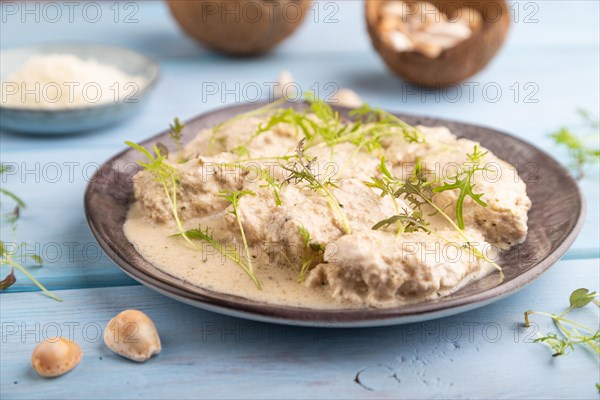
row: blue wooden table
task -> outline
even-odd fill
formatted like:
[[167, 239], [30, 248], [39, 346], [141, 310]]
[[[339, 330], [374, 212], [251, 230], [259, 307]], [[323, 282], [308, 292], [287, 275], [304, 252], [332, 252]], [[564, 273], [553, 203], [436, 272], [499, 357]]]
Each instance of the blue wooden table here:
[[[560, 312], [567, 307], [569, 292], [580, 287], [600, 289], [599, 178], [598, 164], [589, 167], [581, 186], [587, 201], [587, 219], [581, 235], [563, 259], [537, 281], [510, 298], [472, 312], [426, 323], [376, 329], [339, 330], [284, 327], [229, 318], [185, 306], [138, 285], [101, 253], [86, 225], [82, 203], [84, 187], [98, 165], [123, 147], [124, 139], [138, 141], [164, 129], [175, 115], [184, 119], [229, 103], [244, 101], [244, 86], [274, 82], [283, 68], [291, 71], [303, 89], [331, 90], [331, 84], [354, 89], [368, 102], [391, 110], [440, 116], [492, 126], [527, 139], [567, 163], [566, 151], [556, 147], [546, 135], [563, 125], [580, 126], [574, 109], [581, 107], [599, 114], [599, 3], [595, 1], [525, 1], [511, 3], [515, 21], [506, 45], [489, 67], [469, 81], [459, 93], [420, 90], [391, 76], [370, 46], [359, 1], [318, 2], [304, 26], [272, 54], [252, 59], [230, 59], [201, 49], [180, 33], [162, 2], [118, 3], [121, 13], [117, 17], [112, 2], [101, 3], [102, 16], [94, 24], [82, 16], [80, 7], [56, 20], [53, 15], [29, 14], [9, 7], [25, 7], [22, 3], [1, 2], [0, 49], [22, 45], [61, 41], [93, 42], [121, 45], [147, 53], [159, 62], [163, 75], [144, 111], [120, 125], [76, 136], [37, 137], [1, 132], [1, 161], [16, 168], [2, 180], [2, 187], [13, 190], [27, 202], [16, 233], [46, 259], [46, 265], [29, 271], [64, 300], [63, 304], [44, 298], [26, 278], [17, 273], [18, 282], [0, 296], [1, 325], [0, 397], [5, 398], [424, 398], [598, 398], [596, 383], [600, 381], [599, 360], [582, 349], [553, 360], [549, 348], [531, 342], [533, 336], [519, 325], [526, 309]], [[104, 347], [99, 333], [112, 316], [126, 308], [142, 309], [154, 319], [163, 341], [163, 353], [141, 366], [118, 357]], [[83, 347], [84, 359], [74, 372], [50, 381], [36, 376], [29, 364], [30, 352], [41, 339], [58, 334], [74, 338]], [[576, 316], [597, 326], [598, 315], [592, 308], [579, 311]], [[10, 227], [2, 226], [2, 241], [11, 241]], [[540, 320], [542, 332], [552, 328], [551, 324]], [[133, 21], [124, 18], [133, 11]]]

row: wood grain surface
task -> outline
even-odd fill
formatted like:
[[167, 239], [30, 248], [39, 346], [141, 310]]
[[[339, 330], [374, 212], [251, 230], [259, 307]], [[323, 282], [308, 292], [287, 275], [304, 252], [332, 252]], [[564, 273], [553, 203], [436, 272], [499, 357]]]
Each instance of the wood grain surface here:
[[[103, 14], [95, 24], [84, 20], [80, 3], [70, 20], [66, 7], [58, 21], [23, 13], [22, 2], [3, 1], [0, 5], [0, 48], [60, 41], [94, 42], [128, 47], [145, 53], [160, 62], [161, 78], [144, 111], [122, 124], [76, 136], [35, 137], [0, 131], [0, 160], [16, 167], [15, 172], [2, 177], [1, 186], [19, 194], [27, 203], [14, 240], [10, 228], [2, 226], [2, 241], [23, 240], [38, 246], [48, 261], [43, 268], [30, 268], [31, 273], [66, 300], [60, 304], [42, 297], [25, 277], [17, 273], [18, 283], [0, 295], [0, 398], [28, 398], [378, 398], [545, 398], [568, 399], [597, 398], [599, 360], [580, 349], [564, 358], [551, 359], [548, 348], [527, 342], [512, 329], [528, 308], [557, 312], [565, 308], [569, 293], [580, 286], [599, 290], [600, 248], [600, 172], [597, 164], [586, 169], [586, 178], [579, 183], [587, 201], [587, 217], [582, 232], [561, 262], [520, 293], [488, 307], [430, 323], [364, 330], [323, 330], [285, 327], [228, 318], [182, 305], [136, 284], [102, 254], [87, 227], [83, 211], [83, 191], [95, 168], [124, 147], [123, 140], [140, 141], [167, 128], [174, 115], [183, 119], [243, 100], [239, 94], [246, 84], [275, 82], [282, 68], [290, 70], [305, 91], [316, 84], [325, 96], [333, 89], [325, 84], [352, 88], [371, 104], [394, 111], [466, 121], [507, 131], [538, 146], [567, 164], [567, 153], [554, 145], [547, 135], [562, 126], [582, 127], [574, 109], [580, 107], [600, 112], [599, 5], [598, 1], [518, 1], [509, 3], [514, 20], [506, 44], [491, 64], [456, 93], [421, 90], [394, 77], [371, 47], [364, 20], [362, 1], [322, 1], [293, 36], [274, 52], [259, 58], [236, 60], [212, 53], [183, 36], [162, 1], [118, 2], [119, 15], [115, 18], [113, 2], [98, 2]], [[165, 346], [161, 355], [140, 366], [111, 354], [94, 336], [112, 316], [126, 308], [140, 308], [155, 320]], [[72, 322], [76, 340], [83, 346], [84, 360], [74, 371], [58, 379], [47, 380], [37, 377], [29, 365], [31, 352], [43, 331], [52, 335], [57, 323], [65, 336]], [[598, 317], [585, 310], [575, 316], [597, 324]], [[503, 336], [494, 343], [494, 327], [488, 323], [499, 323]], [[43, 2], [29, 2], [28, 7], [42, 7]], [[476, 327], [471, 341], [469, 331], [474, 323]], [[2, 213], [11, 207], [3, 202]], [[591, 140], [598, 147], [598, 135]]]

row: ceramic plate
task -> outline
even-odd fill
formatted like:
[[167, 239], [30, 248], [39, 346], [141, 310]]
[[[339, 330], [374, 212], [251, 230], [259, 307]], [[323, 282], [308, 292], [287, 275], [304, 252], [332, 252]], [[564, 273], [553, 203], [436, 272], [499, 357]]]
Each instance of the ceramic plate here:
[[[125, 236], [123, 226], [128, 209], [133, 199], [132, 176], [139, 170], [134, 164], [140, 153], [130, 149], [118, 154], [103, 165], [89, 183], [85, 195], [85, 212], [92, 232], [106, 253], [122, 270], [141, 283], [165, 295], [195, 306], [224, 314], [256, 320], [296, 325], [338, 327], [360, 327], [389, 325], [421, 321], [450, 315], [480, 307], [510, 295], [535, 279], [558, 260], [564, 254], [575, 239], [583, 223], [584, 205], [578, 186], [567, 170], [547, 154], [520, 139], [489, 128], [435, 118], [395, 114], [409, 123], [430, 126], [444, 125], [459, 136], [480, 142], [498, 156], [514, 165], [521, 178], [527, 183], [527, 191], [533, 205], [529, 213], [529, 233], [525, 242], [504, 253], [499, 263], [504, 268], [504, 280], [497, 272], [477, 281], [446, 297], [394, 308], [329, 311], [274, 305], [216, 292], [192, 285], [161, 271], [143, 258]], [[184, 141], [189, 141], [202, 129], [211, 127], [234, 116], [260, 106], [256, 104], [229, 107], [197, 117], [187, 122], [184, 132]], [[169, 143], [167, 131], [141, 143], [148, 147], [158, 142]], [[307, 106], [299, 103], [289, 105], [299, 109]], [[344, 115], [348, 110], [338, 109]]]
[[127, 101], [123, 101], [65, 109], [35, 109], [13, 108], [0, 105], [0, 125], [2, 129], [33, 134], [65, 134], [76, 133], [100, 128], [120, 121], [134, 114], [146, 100], [148, 94], [158, 78], [159, 70], [158, 65], [143, 54], [124, 48], [91, 44], [46, 44], [3, 50], [0, 55], [0, 70], [2, 74], [1, 79], [5, 79], [6, 75], [16, 70], [32, 56], [48, 54], [73, 54], [85, 60], [93, 59], [101, 63], [113, 66], [130, 75], [141, 76], [145, 79], [145, 84], [138, 88], [135, 93], [129, 88], [122, 88], [122, 96], [129, 95]]

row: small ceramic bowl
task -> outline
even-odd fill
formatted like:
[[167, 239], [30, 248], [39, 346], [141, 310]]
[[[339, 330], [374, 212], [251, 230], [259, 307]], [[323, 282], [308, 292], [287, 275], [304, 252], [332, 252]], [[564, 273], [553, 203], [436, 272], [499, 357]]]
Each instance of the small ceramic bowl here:
[[128, 117], [135, 113], [146, 100], [159, 75], [159, 68], [156, 63], [144, 55], [124, 48], [92, 44], [52, 44], [50, 45], [37, 45], [3, 50], [0, 54], [0, 70], [2, 74], [0, 81], [23, 65], [32, 56], [48, 54], [71, 54], [85, 60], [93, 59], [100, 63], [115, 67], [129, 75], [142, 77], [145, 81], [127, 101], [120, 100], [116, 102], [97, 104], [91, 104], [75, 108], [43, 109], [36, 109], [5, 106], [0, 101], [0, 129], [35, 134], [63, 134], [76, 133], [95, 129], [115, 123]]

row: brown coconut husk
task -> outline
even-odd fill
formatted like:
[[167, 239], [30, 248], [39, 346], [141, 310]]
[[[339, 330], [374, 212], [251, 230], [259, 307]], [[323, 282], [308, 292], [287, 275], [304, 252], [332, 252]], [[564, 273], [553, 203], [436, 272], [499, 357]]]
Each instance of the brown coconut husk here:
[[191, 37], [202, 44], [223, 53], [242, 56], [259, 54], [269, 51], [294, 32], [303, 21], [307, 14], [312, 2], [311, 0], [280, 0], [276, 2], [261, 0], [169, 0], [168, 4], [173, 15], [183, 30]]
[[[433, 4], [441, 11], [448, 14], [460, 7], [471, 7], [480, 12], [483, 18], [483, 22], [479, 29], [474, 30], [472, 35], [452, 48], [446, 49], [436, 58], [429, 58], [417, 51], [398, 52], [389, 46], [382, 39], [378, 26], [380, 15], [380, 7], [388, 0], [366, 0], [366, 16], [368, 31], [374, 47], [391, 70], [404, 79], [419, 85], [427, 87], [442, 87], [461, 82], [472, 76], [485, 67], [499, 50], [504, 42], [510, 25], [511, 16], [506, 2], [502, 0], [480, 0], [476, 1], [462, 0], [427, 0]], [[415, 0], [406, 0], [407, 3], [415, 3]]]

